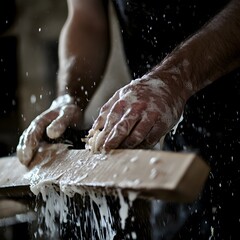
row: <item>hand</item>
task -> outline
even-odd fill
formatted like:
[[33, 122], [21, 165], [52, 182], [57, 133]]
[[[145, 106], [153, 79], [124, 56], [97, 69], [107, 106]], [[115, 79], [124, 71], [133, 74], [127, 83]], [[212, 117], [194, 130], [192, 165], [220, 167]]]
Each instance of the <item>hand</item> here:
[[171, 130], [174, 125], [178, 122], [184, 109], [185, 101], [179, 94], [178, 90], [166, 83], [160, 79], [154, 79], [146, 75], [141, 78], [134, 80], [129, 84], [117, 91], [101, 109], [99, 116], [95, 121], [92, 128], [89, 132], [88, 141], [88, 148], [95, 152], [101, 150], [109, 151], [110, 149], [121, 148], [150, 148], [157, 144], [161, 137]]
[[34, 119], [26, 130], [22, 134], [19, 140], [17, 148], [17, 155], [21, 163], [25, 165], [29, 164], [42, 139], [45, 132], [46, 131], [47, 136], [52, 139], [55, 139], [61, 136], [65, 131], [68, 126], [71, 126], [79, 129], [82, 117], [82, 112], [80, 108], [74, 103], [74, 98], [66, 94], [55, 99], [49, 109], [45, 111]]

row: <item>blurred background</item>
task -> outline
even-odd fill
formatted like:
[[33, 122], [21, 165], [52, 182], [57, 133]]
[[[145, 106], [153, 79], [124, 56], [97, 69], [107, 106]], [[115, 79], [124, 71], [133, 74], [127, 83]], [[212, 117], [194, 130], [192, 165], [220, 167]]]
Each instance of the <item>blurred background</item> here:
[[[67, 5], [66, 0], [1, 0], [0, 5], [0, 79], [1, 83], [0, 92], [0, 156], [5, 156], [14, 153], [20, 136], [22, 132], [36, 116], [49, 107], [52, 101], [55, 97], [56, 81], [58, 66], [58, 55], [57, 51], [59, 34], [67, 16]], [[87, 110], [84, 128], [89, 127], [96, 116], [99, 108], [112, 94], [117, 89], [129, 81], [129, 76], [127, 68], [125, 65], [121, 42], [117, 22], [111, 5], [110, 8], [111, 22], [113, 42], [113, 46], [108, 68], [106, 72], [104, 81], [90, 105], [89, 109]]]

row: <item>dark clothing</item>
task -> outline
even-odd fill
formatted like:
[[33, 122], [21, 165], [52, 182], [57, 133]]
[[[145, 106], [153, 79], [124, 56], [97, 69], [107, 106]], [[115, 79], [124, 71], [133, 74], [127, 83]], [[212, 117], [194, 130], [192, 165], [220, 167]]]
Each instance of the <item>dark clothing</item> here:
[[[235, 233], [240, 226], [240, 209], [238, 205], [240, 201], [240, 159], [240, 106], [239, 102], [240, 96], [240, 70], [236, 70], [213, 83], [190, 98], [186, 106], [183, 119], [174, 135], [170, 133], [166, 138], [166, 145], [164, 149], [178, 151], [196, 151], [210, 164], [211, 172], [201, 197], [197, 203], [197, 208], [193, 211], [182, 229], [178, 233], [175, 239], [209, 239], [212, 234], [212, 239], [236, 239]], [[126, 57], [133, 78], [140, 77], [157, 64], [180, 43], [199, 29], [226, 5], [229, 1], [220, 0], [216, 1], [194, 0], [135, 0], [129, 1], [113, 0], [119, 18]]]
[[178, 45], [189, 36], [193, 34], [225, 6], [228, 1], [226, 0], [213, 1], [199, 0], [144, 0], [131, 0], [127, 1], [119, 0], [113, 0], [119, 20], [124, 43], [124, 47], [130, 69], [131, 72], [134, 78], [142, 75], [153, 66], [157, 64]]

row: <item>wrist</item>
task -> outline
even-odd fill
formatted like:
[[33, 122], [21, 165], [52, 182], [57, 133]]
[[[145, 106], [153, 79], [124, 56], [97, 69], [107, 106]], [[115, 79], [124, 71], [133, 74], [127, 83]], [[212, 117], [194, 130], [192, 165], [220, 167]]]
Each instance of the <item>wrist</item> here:
[[186, 102], [190, 96], [191, 97], [196, 91], [196, 87], [192, 81], [191, 77], [189, 72], [191, 67], [189, 61], [186, 59], [177, 59], [173, 56], [169, 56], [169, 57], [165, 59], [162, 63], [154, 68], [147, 74], [144, 76], [160, 80], [165, 84], [171, 89], [172, 95], [177, 96], [179, 96], [182, 100]]

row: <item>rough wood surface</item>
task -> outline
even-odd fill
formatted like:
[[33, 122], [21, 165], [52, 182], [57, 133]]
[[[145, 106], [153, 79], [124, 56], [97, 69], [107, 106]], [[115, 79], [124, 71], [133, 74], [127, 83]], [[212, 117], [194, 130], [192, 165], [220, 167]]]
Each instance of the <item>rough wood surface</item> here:
[[201, 191], [208, 176], [209, 168], [207, 164], [194, 153], [176, 153], [163, 151], [149, 150], [114, 150], [107, 155], [99, 154], [93, 154], [87, 150], [68, 150], [64, 144], [50, 144], [42, 147], [37, 153], [31, 165], [27, 168], [20, 164], [16, 156], [0, 158], [0, 196], [8, 196], [10, 197], [31, 195], [30, 185], [35, 184], [41, 181], [48, 182], [53, 182], [60, 186], [73, 186], [77, 188], [93, 188], [97, 190], [106, 190], [112, 192], [117, 189], [128, 190], [139, 192], [139, 196], [143, 197], [159, 199], [170, 201], [187, 202], [193, 201]]

